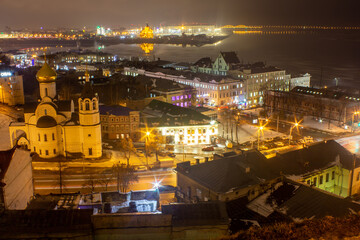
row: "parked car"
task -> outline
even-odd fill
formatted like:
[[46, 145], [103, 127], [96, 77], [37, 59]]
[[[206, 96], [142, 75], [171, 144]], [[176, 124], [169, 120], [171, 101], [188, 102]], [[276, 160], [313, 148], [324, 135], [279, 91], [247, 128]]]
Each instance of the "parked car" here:
[[167, 192], [175, 192], [177, 188], [173, 186], [169, 185], [164, 185], [162, 186], [161, 186], [158, 188], [160, 193]]
[[147, 171], [148, 170], [146, 166], [137, 166], [136, 169], [136, 171]]
[[177, 156], [173, 153], [168, 153], [168, 156], [173, 158]]
[[210, 146], [202, 148], [202, 151], [214, 151], [214, 147]]

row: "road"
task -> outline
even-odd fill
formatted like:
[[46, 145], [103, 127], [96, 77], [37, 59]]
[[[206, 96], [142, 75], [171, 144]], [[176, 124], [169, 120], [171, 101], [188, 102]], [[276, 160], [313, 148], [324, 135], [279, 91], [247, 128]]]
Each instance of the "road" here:
[[[155, 181], [161, 182], [161, 185], [167, 185], [176, 186], [176, 173], [172, 170], [159, 170], [155, 171], [151, 171], [137, 172], [138, 177], [139, 181], [132, 184], [130, 187], [129, 191], [152, 189]], [[48, 173], [36, 171], [34, 174], [34, 184], [35, 194], [41, 194], [60, 193], [59, 180], [59, 174], [53, 173]], [[89, 175], [83, 174], [67, 174], [63, 176], [64, 191], [65, 193], [76, 192], [89, 192], [84, 185], [89, 179]], [[110, 191], [116, 190], [116, 183], [112, 181], [109, 185], [107, 190]], [[105, 186], [99, 184], [95, 186], [95, 191], [105, 191]]]

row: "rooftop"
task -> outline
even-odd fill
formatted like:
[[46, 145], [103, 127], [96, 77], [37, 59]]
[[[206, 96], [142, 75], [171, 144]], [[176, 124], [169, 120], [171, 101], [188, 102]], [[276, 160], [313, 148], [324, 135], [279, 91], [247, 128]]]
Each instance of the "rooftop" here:
[[110, 106], [104, 105], [99, 105], [100, 115], [106, 115], [123, 116], [128, 116], [133, 110], [129, 108], [117, 105]]
[[152, 125], [153, 123], [159, 126], [175, 126], [188, 125], [205, 124], [209, 124], [211, 120], [209, 117], [202, 114], [194, 110], [188, 108], [184, 108], [164, 102], [156, 100], [152, 100], [145, 108], [141, 113], [144, 114], [148, 124]]
[[184, 175], [217, 193], [225, 193], [234, 189], [246, 187], [263, 183], [264, 181], [276, 178], [278, 175], [273, 174], [269, 169], [266, 159], [259, 151], [248, 151], [243, 154], [215, 159], [211, 161], [200, 164], [190, 166], [187, 162], [178, 164], [176, 170], [180, 173]]

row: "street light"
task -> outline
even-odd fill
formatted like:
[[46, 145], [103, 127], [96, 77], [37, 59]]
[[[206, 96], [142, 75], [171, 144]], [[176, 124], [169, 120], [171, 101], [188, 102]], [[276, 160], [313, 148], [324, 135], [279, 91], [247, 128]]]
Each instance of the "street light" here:
[[2, 85], [0, 85], [0, 88], [2, 92], [1, 94], [2, 96], [2, 102], [4, 105], [4, 90]]
[[293, 124], [294, 125], [290, 127], [289, 141], [289, 145], [291, 145], [291, 138], [292, 130], [295, 128], [297, 128], [298, 130], [299, 124], [300, 123], [296, 122]]
[[360, 112], [354, 112], [352, 116], [352, 123], [351, 128], [351, 132], [354, 132], [354, 126], [353, 128], [354, 122], [354, 116], [360, 114]]
[[258, 145], [257, 149], [259, 150], [260, 144], [260, 131], [262, 133], [264, 129], [264, 126], [259, 126], [258, 133]]
[[148, 131], [146, 133], [146, 139], [145, 137], [146, 142], [145, 143], [145, 147], [146, 159], [147, 167], [149, 167], [148, 160], [148, 140], [150, 136], [151, 133]]

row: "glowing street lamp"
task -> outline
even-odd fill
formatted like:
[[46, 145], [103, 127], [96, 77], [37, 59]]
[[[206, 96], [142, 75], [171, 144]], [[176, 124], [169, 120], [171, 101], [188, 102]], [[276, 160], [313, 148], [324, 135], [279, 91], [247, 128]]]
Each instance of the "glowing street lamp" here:
[[354, 112], [352, 116], [352, 123], [351, 128], [351, 132], [354, 132], [354, 126], [353, 128], [354, 123], [354, 119], [355, 115], [359, 115], [360, 113], [359, 111], [355, 112]]
[[297, 130], [300, 125], [299, 123], [301, 122], [296, 122], [290, 127], [289, 140], [289, 145], [291, 145], [291, 138], [292, 130], [295, 128], [297, 128]]
[[260, 131], [262, 135], [263, 133], [264, 128], [265, 130], [265, 126], [260, 125], [258, 128], [258, 132], [257, 130], [258, 136], [258, 145], [257, 149], [259, 150], [260, 144]]

